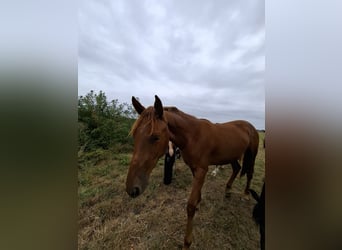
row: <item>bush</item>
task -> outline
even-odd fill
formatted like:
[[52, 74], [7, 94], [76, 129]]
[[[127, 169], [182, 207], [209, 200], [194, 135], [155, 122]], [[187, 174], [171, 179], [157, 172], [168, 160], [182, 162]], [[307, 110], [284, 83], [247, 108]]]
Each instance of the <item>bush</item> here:
[[133, 142], [132, 138], [128, 136], [130, 129], [133, 124], [136, 117], [136, 114], [132, 106], [126, 103], [120, 104], [117, 99], [108, 102], [105, 93], [101, 91], [97, 94], [91, 91], [85, 97], [81, 96], [78, 99], [78, 132], [79, 152], [89, 152], [98, 149], [111, 149], [120, 151], [120, 153], [130, 151], [133, 147]]

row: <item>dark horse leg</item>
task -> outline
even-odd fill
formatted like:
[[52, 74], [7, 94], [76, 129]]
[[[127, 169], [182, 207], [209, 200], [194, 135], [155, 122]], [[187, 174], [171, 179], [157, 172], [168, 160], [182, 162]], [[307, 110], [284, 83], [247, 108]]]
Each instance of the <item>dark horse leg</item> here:
[[187, 222], [183, 249], [189, 249], [190, 246], [192, 242], [192, 238], [193, 220], [196, 210], [197, 205], [198, 205], [201, 200], [201, 191], [205, 178], [207, 171], [207, 167], [206, 169], [202, 168], [193, 168], [193, 173], [192, 190], [188, 201], [187, 208]]
[[226, 192], [225, 192], [227, 197], [229, 197], [231, 188], [234, 181], [241, 168], [241, 167], [238, 161], [237, 160], [231, 163], [232, 165], [233, 172], [231, 176], [226, 185]]
[[254, 166], [255, 162], [256, 154], [251, 154], [249, 159], [244, 159], [244, 164], [246, 164], [246, 168], [245, 166], [242, 167], [246, 169], [247, 180], [246, 185], [244, 192], [247, 199], [248, 199], [249, 195], [250, 191], [249, 193], [250, 186], [254, 171]]
[[249, 173], [247, 173], [247, 181], [244, 193], [245, 193], [246, 196], [248, 196], [250, 192], [249, 191], [251, 180], [253, 176], [253, 172]]

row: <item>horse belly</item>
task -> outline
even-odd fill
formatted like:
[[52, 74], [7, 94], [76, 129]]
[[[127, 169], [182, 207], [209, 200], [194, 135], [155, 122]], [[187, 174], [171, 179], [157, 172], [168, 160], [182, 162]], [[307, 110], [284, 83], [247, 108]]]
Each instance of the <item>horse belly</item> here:
[[248, 146], [247, 143], [241, 142], [242, 141], [234, 143], [230, 142], [221, 142], [220, 144], [216, 144], [210, 154], [210, 165], [220, 165], [232, 163], [232, 162], [237, 160], [241, 160]]

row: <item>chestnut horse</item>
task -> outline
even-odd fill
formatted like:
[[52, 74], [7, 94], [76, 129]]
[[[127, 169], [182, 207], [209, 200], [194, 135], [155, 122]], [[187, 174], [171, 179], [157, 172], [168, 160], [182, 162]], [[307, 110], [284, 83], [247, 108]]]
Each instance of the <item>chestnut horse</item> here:
[[226, 185], [226, 193], [229, 193], [234, 180], [241, 168], [238, 161], [243, 155], [243, 162], [240, 176], [247, 175], [247, 183], [244, 192], [248, 196], [251, 179], [253, 175], [255, 159], [258, 151], [259, 137], [255, 128], [250, 123], [241, 120], [218, 124], [214, 124], [207, 120], [203, 119], [198, 119], [181, 111], [174, 107], [163, 107], [162, 103], [156, 95], [154, 106], [146, 108], [132, 96], [132, 103], [135, 109], [140, 116], [133, 125], [131, 130], [134, 140], [134, 150], [127, 176], [126, 183], [126, 191], [132, 197], [136, 197], [143, 193], [148, 183], [149, 177], [159, 158], [163, 156], [167, 147], [169, 140], [175, 143], [180, 149], [184, 162], [190, 167], [193, 176], [192, 189], [187, 205], [187, 222], [183, 249], [188, 249], [192, 242], [192, 235], [193, 219], [197, 206], [201, 200], [201, 191], [209, 165], [221, 165], [230, 163], [233, 167], [233, 172]]

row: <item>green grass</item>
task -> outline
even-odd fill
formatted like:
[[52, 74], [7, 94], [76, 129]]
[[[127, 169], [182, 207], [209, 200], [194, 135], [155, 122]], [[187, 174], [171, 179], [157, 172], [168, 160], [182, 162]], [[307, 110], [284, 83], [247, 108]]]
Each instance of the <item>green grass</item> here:
[[[79, 202], [79, 221], [78, 244], [79, 249], [176, 249], [182, 246], [186, 221], [186, 209], [187, 199], [191, 190], [192, 173], [182, 160], [176, 160], [176, 164], [173, 182], [166, 187], [163, 183], [163, 158], [159, 160], [151, 175], [149, 185], [143, 194], [136, 199], [132, 199], [125, 193], [125, 181], [131, 154], [113, 154], [108, 151], [98, 152], [94, 154], [94, 159], [88, 156], [79, 158], [79, 186], [78, 190]], [[245, 201], [241, 200], [242, 194], [246, 181], [246, 177], [237, 177], [233, 185], [231, 198], [224, 197], [225, 185], [232, 171], [229, 164], [214, 177], [210, 174], [214, 167], [210, 166], [202, 192], [202, 201], [194, 219], [193, 239], [192, 249], [259, 249], [259, 238], [258, 229], [251, 217], [253, 207], [256, 202], [252, 199]], [[251, 186], [255, 191], [260, 192], [265, 174], [265, 154], [263, 144], [264, 133], [260, 133], [260, 145], [255, 167], [255, 172]]]

